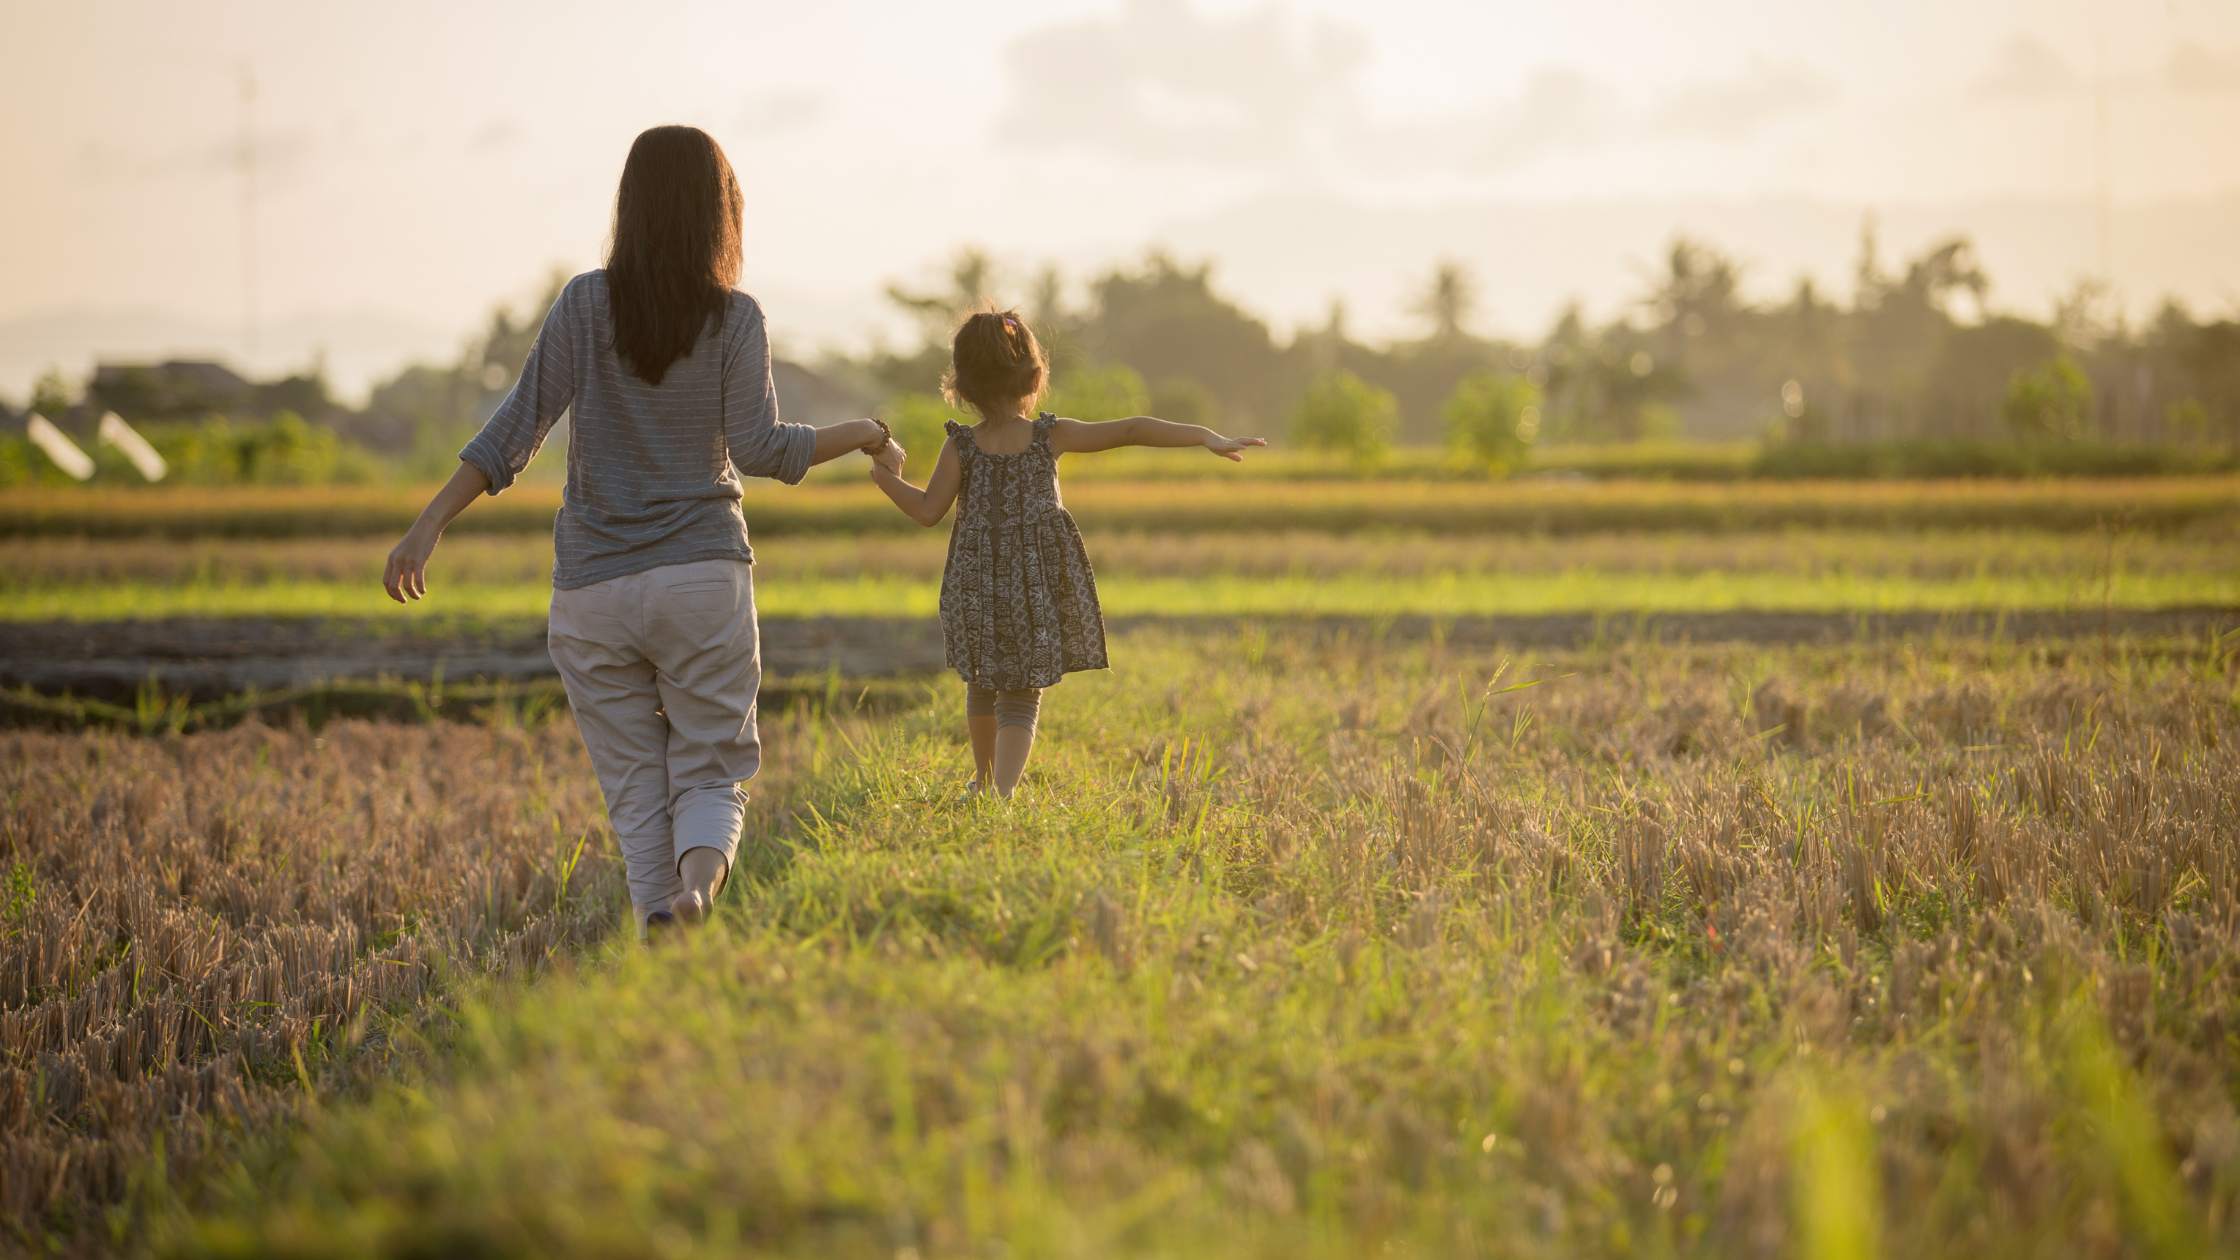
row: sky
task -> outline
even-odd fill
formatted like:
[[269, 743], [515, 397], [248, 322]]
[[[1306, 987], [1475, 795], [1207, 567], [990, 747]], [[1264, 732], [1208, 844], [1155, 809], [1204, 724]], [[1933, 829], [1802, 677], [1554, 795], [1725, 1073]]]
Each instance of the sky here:
[[[2106, 101], [2111, 279], [2135, 313], [2173, 292], [2203, 313], [2240, 313], [2240, 0], [1581, 0], [1527, 5], [1486, 0], [1177, 0], [607, 4], [392, 0], [379, 4], [0, 0], [0, 171], [0, 396], [20, 402], [46, 365], [82, 374], [96, 357], [207, 352], [268, 372], [323, 362], [347, 396], [410, 359], [451, 357], [497, 302], [525, 300], [550, 272], [597, 266], [623, 155], [638, 129], [667, 121], [704, 126], [724, 145], [748, 190], [746, 287], [766, 302], [782, 351], [804, 357], [908, 336], [884, 287], [931, 284], [960, 245], [984, 247], [1019, 277], [1054, 264], [1076, 283], [1157, 247], [1214, 264], [1216, 283], [1288, 335], [1342, 303], [1357, 337], [1409, 336], [1409, 295], [1444, 257], [1472, 265], [1485, 294], [1484, 331], [1530, 337], [1570, 300], [1617, 315], [1674, 232], [1695, 232], [1743, 261], [1753, 295], [1773, 298], [1806, 273], [1843, 292], [1870, 212], [1890, 262], [1954, 231], [1975, 236], [2001, 308], [2033, 313], [2101, 264], [2097, 106]], [[243, 134], [256, 151], [254, 217], [244, 214]]]

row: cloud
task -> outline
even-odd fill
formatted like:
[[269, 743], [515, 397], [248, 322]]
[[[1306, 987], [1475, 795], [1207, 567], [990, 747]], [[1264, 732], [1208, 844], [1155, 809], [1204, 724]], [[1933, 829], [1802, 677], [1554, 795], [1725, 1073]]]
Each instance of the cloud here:
[[1776, 118], [1825, 102], [1836, 93], [1825, 79], [1802, 63], [1775, 64], [1755, 57], [1740, 74], [1731, 79], [1689, 86], [1667, 97], [1655, 111], [1651, 119], [1654, 129], [1668, 135], [1732, 141], [1742, 140]]
[[1207, 162], [1263, 170], [1334, 164], [1380, 173], [1439, 171], [1487, 173], [1514, 169], [1552, 151], [1598, 146], [1630, 133], [1741, 142], [1773, 120], [1832, 98], [1834, 87], [1802, 62], [1754, 59], [1733, 77], [1683, 86], [1646, 111], [1580, 69], [1542, 65], [1468, 105], [1414, 117], [1378, 118], [1369, 109], [1358, 80], [1372, 50], [1359, 30], [1325, 21], [1309, 24], [1272, 5], [1229, 17], [1200, 15], [1184, 0], [1129, 0], [1116, 16], [1065, 21], [1029, 32], [1007, 50], [1013, 96], [997, 122], [997, 139], [1019, 146], [1086, 148], [1149, 162]]
[[1553, 147], [1598, 143], [1614, 125], [1616, 112], [1605, 95], [1584, 73], [1562, 68], [1543, 68], [1534, 72], [1519, 99], [1483, 110], [1467, 164], [1482, 171], [1513, 167]]
[[780, 91], [752, 97], [743, 104], [733, 123], [734, 129], [743, 134], [758, 135], [776, 134], [804, 129], [822, 120], [826, 106], [825, 100], [816, 93], [807, 91]]
[[1976, 81], [1975, 95], [1986, 98], [2019, 98], [2067, 95], [2085, 91], [2087, 81], [2050, 47], [2036, 37], [2024, 35], [2016, 37], [2003, 45], [1990, 66]]
[[1324, 21], [1302, 31], [1272, 7], [1226, 19], [1201, 17], [1180, 0], [1131, 0], [1116, 18], [1064, 22], [1023, 36], [1008, 50], [1014, 96], [996, 128], [999, 139], [1027, 146], [1087, 146], [1138, 158], [1210, 160], [1264, 166], [1282, 166], [1298, 157], [1310, 133], [1351, 114], [1352, 80], [1368, 56], [1367, 39], [1352, 29]]
[[2236, 48], [2221, 56], [2193, 41], [2186, 41], [2174, 51], [2164, 69], [2163, 82], [2172, 90], [2185, 94], [2208, 94], [2240, 91], [2240, 48]]
[[517, 147], [527, 139], [526, 127], [516, 118], [508, 116], [495, 119], [485, 125], [470, 138], [467, 145], [469, 151], [479, 153], [493, 153]]

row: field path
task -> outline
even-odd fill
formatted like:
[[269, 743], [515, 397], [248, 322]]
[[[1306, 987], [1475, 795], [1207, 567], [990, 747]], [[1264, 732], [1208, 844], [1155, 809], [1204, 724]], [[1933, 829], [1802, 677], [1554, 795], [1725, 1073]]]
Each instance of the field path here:
[[[242, 619], [18, 623], [0, 637], [0, 685], [127, 702], [153, 675], [167, 692], [201, 700], [351, 679], [524, 680], [554, 676], [541, 620], [462, 629], [350, 619]], [[2220, 636], [2240, 631], [2240, 608], [2200, 607], [2179, 609], [1957, 614], [1934, 612], [1750, 612], [1550, 615], [1458, 618], [1111, 618], [1116, 636], [1147, 627], [1227, 634], [1258, 626], [1357, 639], [1440, 640], [1456, 645], [1572, 648], [1608, 640], [1826, 644], [1858, 639], [2001, 636], [2022, 641], [2122, 636]], [[865, 678], [940, 672], [943, 662], [938, 622], [919, 618], [766, 618], [761, 623], [765, 670], [778, 678], [828, 673]]]

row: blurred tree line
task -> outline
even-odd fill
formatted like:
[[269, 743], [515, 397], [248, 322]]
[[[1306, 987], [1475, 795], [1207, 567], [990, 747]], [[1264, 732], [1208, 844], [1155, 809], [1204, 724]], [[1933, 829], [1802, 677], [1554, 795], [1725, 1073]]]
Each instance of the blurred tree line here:
[[1020, 306], [1053, 355], [1052, 410], [1091, 420], [1139, 412], [1275, 436], [1373, 461], [1387, 444], [1446, 445], [1457, 462], [1495, 469], [1520, 467], [1533, 444], [1759, 439], [1776, 448], [1913, 444], [2240, 446], [2240, 322], [2198, 319], [2173, 300], [2143, 327], [2128, 325], [2103, 284], [2080, 281], [2046, 323], [1994, 311], [1985, 301], [1991, 285], [1966, 238], [1944, 240], [1891, 271], [1882, 264], [1870, 223], [1863, 233], [1851, 302], [1835, 301], [1804, 277], [1784, 300], [1756, 304], [1743, 297], [1741, 265], [1701, 240], [1675, 238], [1633, 305], [1599, 325], [1573, 306], [1534, 344], [1481, 336], [1473, 326], [1481, 301], [1476, 278], [1460, 263], [1439, 263], [1411, 305], [1422, 335], [1377, 347], [1349, 335], [1344, 305], [1287, 341], [1215, 289], [1209, 264], [1183, 265], [1160, 251], [1091, 279], [1082, 303], [1069, 305], [1055, 270], [1010, 279], [981, 251], [960, 252], [943, 284], [925, 292], [890, 286], [889, 297], [920, 322], [919, 345], [826, 364], [888, 403], [890, 414], [937, 448], [939, 419], [954, 414], [935, 397], [955, 319], [992, 303]]
[[[376, 450], [395, 452], [400, 473], [415, 480], [441, 479], [456, 468], [458, 453], [501, 404], [514, 386], [547, 316], [571, 276], [562, 268], [548, 274], [537, 296], [519, 310], [508, 304], [494, 308], [482, 332], [467, 343], [457, 361], [448, 365], [414, 364], [373, 388], [363, 412], [343, 430], [351, 440]], [[565, 466], [566, 426], [557, 426], [532, 467], [532, 473]]]
[[[1091, 278], [1076, 301], [1055, 269], [1011, 274], [980, 250], [961, 251], [931, 289], [889, 286], [888, 298], [918, 324], [913, 346], [825, 359], [817, 373], [778, 364], [789, 414], [879, 406], [912, 452], [914, 473], [940, 449], [942, 422], [960, 415], [937, 395], [953, 326], [962, 314], [997, 302], [1021, 308], [1053, 356], [1049, 410], [1091, 420], [1143, 413], [1278, 438], [1372, 469], [1394, 444], [1443, 448], [1454, 471], [1501, 473], [1527, 467], [1536, 445], [1761, 439], [1755, 475], [2008, 475], [2039, 472], [2152, 472], [2207, 465], [2187, 452], [2240, 450], [2240, 321], [2199, 319], [2173, 300], [2141, 327], [2127, 322], [2104, 285], [2080, 281], [2045, 323], [1995, 311], [1987, 304], [1990, 282], [1964, 237], [1941, 242], [1892, 269], [1883, 265], [1870, 223], [1863, 235], [1849, 304], [1825, 296], [1809, 277], [1773, 303], [1746, 300], [1739, 263], [1702, 241], [1677, 237], [1627, 309], [1599, 324], [1574, 305], [1535, 344], [1480, 335], [1480, 281], [1461, 263], [1437, 263], [1409, 306], [1420, 334], [1377, 346], [1351, 335], [1343, 302], [1287, 340], [1215, 288], [1210, 263], [1183, 264], [1160, 250]], [[356, 412], [334, 403], [319, 367], [221, 399], [126, 371], [106, 371], [76, 390], [57, 373], [40, 382], [31, 407], [84, 438], [110, 409], [141, 430], [187, 482], [304, 482], [447, 476], [461, 447], [510, 391], [567, 274], [555, 271], [527, 304], [500, 306], [450, 365], [413, 365], [377, 385]], [[64, 480], [14, 432], [0, 435], [0, 484]], [[566, 457], [562, 428], [529, 474], [555, 477]], [[122, 457], [88, 445], [108, 479]]]
[[[205, 378], [188, 369], [216, 367], [203, 364], [103, 367], [80, 386], [52, 370], [35, 385], [29, 408], [59, 426], [96, 461], [96, 482], [139, 484], [123, 454], [95, 439], [100, 416], [112, 411], [143, 435], [169, 465], [167, 483], [204, 485], [352, 483], [396, 478], [439, 480], [456, 468], [457, 453], [509, 393], [568, 274], [556, 270], [523, 308], [499, 305], [451, 365], [411, 365], [373, 388], [366, 407], [353, 411], [333, 399], [321, 364], [276, 381], [247, 382], [220, 368]], [[33, 484], [68, 485], [73, 481], [13, 430], [0, 435], [0, 486]], [[565, 461], [566, 433], [560, 429], [532, 467], [532, 474], [557, 470]]]
[[[331, 399], [321, 366], [277, 380], [252, 383], [214, 364], [190, 362], [143, 366], [104, 366], [80, 387], [51, 370], [35, 384], [28, 411], [49, 419], [93, 461], [96, 482], [137, 485], [145, 481], [123, 450], [100, 439], [102, 417], [113, 412], [134, 428], [164, 460], [166, 483], [202, 485], [269, 484], [299, 485], [373, 481], [388, 471], [382, 462], [338, 433], [332, 423], [350, 414]], [[74, 480], [12, 426], [0, 433], [0, 486], [74, 484]]]

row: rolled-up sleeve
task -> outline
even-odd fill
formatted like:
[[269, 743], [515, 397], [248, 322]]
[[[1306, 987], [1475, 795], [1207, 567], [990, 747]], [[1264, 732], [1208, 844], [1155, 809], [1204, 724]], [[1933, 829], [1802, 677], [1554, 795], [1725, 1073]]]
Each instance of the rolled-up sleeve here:
[[480, 470], [489, 479], [491, 496], [508, 487], [538, 453], [554, 425], [574, 400], [574, 346], [567, 315], [572, 293], [565, 290], [548, 314], [514, 388], [476, 436], [460, 451], [460, 460]]
[[734, 349], [725, 378], [724, 395], [725, 438], [732, 462], [742, 476], [769, 477], [787, 484], [799, 484], [812, 464], [816, 441], [813, 426], [781, 423], [771, 368], [771, 355], [764, 317], [758, 306], [749, 316], [739, 344]]

